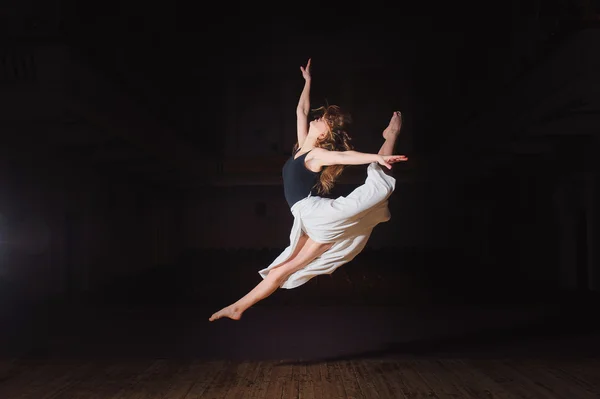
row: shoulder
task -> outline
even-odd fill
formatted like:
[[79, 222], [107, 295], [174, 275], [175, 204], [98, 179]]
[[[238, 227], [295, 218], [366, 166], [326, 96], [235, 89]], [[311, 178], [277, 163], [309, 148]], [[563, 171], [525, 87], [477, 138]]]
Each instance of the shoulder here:
[[328, 151], [321, 148], [315, 147], [307, 152], [305, 159], [305, 164], [307, 168], [313, 172], [317, 173], [321, 171], [323, 165], [321, 161], [322, 157], [323, 151]]
[[326, 155], [331, 152], [330, 151], [319, 147], [315, 147], [308, 153], [307, 158], [312, 158], [310, 159], [318, 158]]
[[329, 153], [331, 152], [327, 150], [319, 147], [315, 147], [307, 153], [306, 160], [309, 161], [319, 162], [320, 161], [327, 158]]
[[316, 171], [320, 171], [323, 166], [331, 165], [336, 163], [335, 156], [336, 152], [317, 147], [313, 149], [308, 153], [305, 161], [307, 165], [311, 170]]

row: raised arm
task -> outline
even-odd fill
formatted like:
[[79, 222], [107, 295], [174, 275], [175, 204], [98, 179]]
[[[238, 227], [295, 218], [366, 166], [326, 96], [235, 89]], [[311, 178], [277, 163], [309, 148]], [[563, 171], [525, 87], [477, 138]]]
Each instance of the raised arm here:
[[310, 91], [311, 81], [310, 68], [311, 60], [309, 59], [305, 67], [300, 67], [303, 76], [305, 80], [305, 84], [301, 93], [296, 112], [297, 116], [297, 128], [298, 144], [301, 148], [308, 133], [308, 116], [310, 109]]
[[334, 165], [354, 165], [369, 164], [373, 162], [376, 162], [390, 169], [392, 168], [391, 164], [404, 161], [408, 159], [405, 155], [384, 155], [365, 153], [354, 151], [331, 151], [321, 148], [315, 148], [311, 151], [312, 155], [309, 161], [319, 168], [323, 166]]

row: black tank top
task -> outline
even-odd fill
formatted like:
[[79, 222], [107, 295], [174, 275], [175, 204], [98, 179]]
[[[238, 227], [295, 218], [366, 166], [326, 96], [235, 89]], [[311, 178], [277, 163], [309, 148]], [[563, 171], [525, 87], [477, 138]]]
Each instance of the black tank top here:
[[309, 151], [294, 159], [297, 150], [285, 163], [282, 170], [284, 191], [285, 197], [290, 207], [290, 208], [297, 202], [307, 197], [312, 191], [312, 189], [315, 184], [320, 173], [311, 171], [305, 167], [305, 158]]

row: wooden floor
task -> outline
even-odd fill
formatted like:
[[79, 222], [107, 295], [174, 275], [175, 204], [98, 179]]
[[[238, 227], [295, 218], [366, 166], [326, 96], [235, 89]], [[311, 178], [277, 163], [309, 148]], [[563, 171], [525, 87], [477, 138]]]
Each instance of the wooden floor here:
[[[61, 305], [13, 306], [14, 310], [0, 312], [0, 399], [80, 399], [309, 398], [315, 399], [384, 398], [466, 398], [557, 399], [600, 398], [600, 298], [561, 297], [532, 291], [524, 298], [509, 278], [481, 277], [481, 283], [475, 286], [439, 269], [421, 275], [380, 262], [374, 267], [362, 267], [359, 261], [332, 275], [314, 279], [298, 290], [281, 290], [248, 311], [240, 321], [207, 322], [211, 313], [244, 293], [258, 279], [256, 270], [272, 253], [253, 258], [244, 253], [235, 256], [253, 264], [243, 269], [222, 267], [209, 276], [192, 261], [190, 267], [161, 268], [131, 280], [125, 279], [85, 301], [72, 299]], [[5, 307], [15, 302], [0, 301]]]
[[373, 359], [316, 363], [272, 361], [203, 361], [163, 359], [104, 361], [52, 360], [17, 360], [3, 363], [0, 378], [0, 397], [4, 399], [22, 398], [59, 399], [175, 398], [180, 399], [205, 398], [345, 398], [551, 398], [571, 399], [600, 397], [600, 361], [596, 359], [514, 360], [506, 359], [475, 359], [445, 358], [441, 359]]

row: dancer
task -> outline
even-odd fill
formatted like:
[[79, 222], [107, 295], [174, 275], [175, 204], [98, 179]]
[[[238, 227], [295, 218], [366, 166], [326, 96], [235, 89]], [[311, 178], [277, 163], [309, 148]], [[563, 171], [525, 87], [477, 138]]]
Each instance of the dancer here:
[[[310, 109], [311, 59], [305, 67], [300, 67], [305, 82], [297, 108], [297, 131], [298, 139], [292, 155], [283, 167], [284, 194], [294, 218], [290, 236], [290, 244], [268, 267], [259, 271], [263, 280], [241, 299], [213, 314], [208, 321], [224, 318], [239, 320], [245, 311], [280, 288], [290, 289], [298, 287], [317, 275], [333, 273], [337, 268], [350, 261], [363, 250], [374, 227], [378, 224], [389, 220], [388, 198], [395, 189], [395, 178], [388, 172], [383, 170], [380, 165], [390, 170], [394, 163], [408, 160], [404, 155], [392, 155], [402, 125], [401, 112], [394, 112], [388, 126], [383, 133], [385, 141], [377, 154], [363, 153], [352, 150], [346, 128], [350, 118], [337, 106], [331, 105], [317, 109], [318, 117], [308, 123]], [[365, 183], [353, 190], [347, 197], [327, 198], [320, 196], [330, 192], [345, 166], [368, 164]]]

